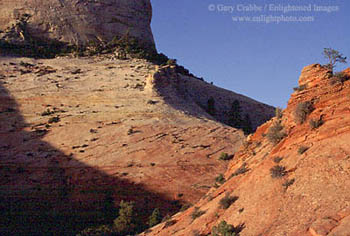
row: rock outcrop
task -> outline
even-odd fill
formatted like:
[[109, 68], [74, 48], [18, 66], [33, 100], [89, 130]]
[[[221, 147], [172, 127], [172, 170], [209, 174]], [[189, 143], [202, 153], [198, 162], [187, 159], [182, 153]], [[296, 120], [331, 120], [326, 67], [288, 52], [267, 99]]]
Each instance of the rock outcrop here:
[[[4, 217], [0, 218], [1, 230], [0, 234], [37, 234], [39, 229], [42, 234], [54, 231], [59, 234], [66, 235], [93, 224], [110, 223], [117, 212], [116, 208], [121, 200], [134, 201], [139, 212], [148, 217], [154, 208], [159, 207], [163, 215], [175, 213], [184, 204], [197, 202], [215, 182], [215, 178], [226, 170], [228, 161], [218, 159], [222, 153], [234, 154], [241, 145], [244, 138], [243, 132], [218, 122], [196, 103], [202, 99], [206, 104], [207, 94], [225, 97], [225, 99], [217, 99], [216, 105], [220, 107], [228, 101], [244, 99], [249, 104], [249, 99], [223, 89], [218, 88], [196, 78], [178, 74], [168, 67], [160, 68], [143, 60], [111, 60], [112, 54], [103, 56], [84, 58], [59, 58], [48, 60], [41, 60], [5, 57], [1, 58], [0, 79], [0, 158], [1, 177], [0, 209]], [[273, 113], [273, 107], [260, 104], [261, 109], [249, 111], [252, 117], [267, 116]], [[161, 77], [163, 82], [152, 80], [164, 71], [173, 71]], [[175, 90], [175, 80], [185, 87]], [[252, 107], [259, 104], [255, 101], [251, 100]], [[193, 92], [181, 93], [185, 89]], [[197, 93], [195, 98], [188, 96]]]
[[111, 40], [116, 36], [121, 37], [127, 34], [138, 39], [148, 48], [155, 49], [154, 41], [150, 26], [152, 15], [152, 9], [150, 0], [96, 0], [92, 1], [82, 0], [4, 0], [0, 2], [0, 30], [3, 31], [15, 24], [24, 16], [29, 16], [27, 28], [29, 34], [41, 39], [52, 39], [77, 45], [86, 44], [92, 41], [99, 42], [107, 42]]
[[[315, 64], [304, 68], [299, 80], [300, 87], [292, 94], [287, 107], [280, 118], [274, 118], [270, 121], [260, 126], [254, 134], [248, 138], [246, 142], [236, 154], [224, 176], [227, 181], [217, 188], [213, 188], [198, 202], [191, 208], [182, 213], [176, 214], [167, 222], [157, 225], [142, 235], [172, 235], [210, 235], [214, 226], [218, 226], [223, 221], [234, 226], [229, 232], [235, 232], [243, 236], [262, 235], [266, 236], [285, 235], [318, 235], [350, 235], [349, 221], [350, 215], [350, 114], [350, 69], [345, 70], [341, 79], [332, 77], [332, 73], [327, 68]], [[275, 129], [281, 139], [277, 144], [273, 144], [267, 137], [272, 137], [271, 128], [277, 123], [282, 124], [283, 130]], [[305, 115], [302, 123], [296, 121], [294, 117], [301, 114]], [[297, 111], [305, 108], [305, 103], [312, 104], [312, 109]]]

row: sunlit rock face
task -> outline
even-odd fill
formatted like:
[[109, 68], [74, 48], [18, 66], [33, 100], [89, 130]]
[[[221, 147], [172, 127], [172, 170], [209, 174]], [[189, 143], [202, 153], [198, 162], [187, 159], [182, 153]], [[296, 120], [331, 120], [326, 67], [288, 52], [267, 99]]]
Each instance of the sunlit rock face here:
[[[248, 137], [246, 141], [235, 154], [223, 176], [226, 181], [219, 186], [214, 186], [192, 207], [181, 213], [172, 216], [168, 221], [157, 225], [140, 235], [154, 236], [213, 235], [212, 232], [232, 232], [232, 230], [242, 236], [261, 235], [267, 236], [282, 235], [300, 235], [305, 236], [334, 235], [350, 235], [350, 208], [349, 204], [350, 150], [350, 102], [349, 98], [350, 90], [350, 72], [349, 68], [334, 76], [329, 69], [318, 64], [313, 64], [303, 68], [299, 80], [299, 86], [290, 97], [287, 107], [283, 112], [281, 117], [275, 117], [257, 128], [256, 132]], [[269, 137], [273, 126], [276, 122], [280, 123], [286, 136], [277, 143], [270, 142]], [[302, 123], [296, 122], [297, 110], [300, 105], [307, 102], [311, 103], [313, 108], [307, 115]], [[226, 223], [233, 226], [223, 227]]]
[[0, 30], [3, 31], [15, 24], [23, 16], [30, 15], [28, 22], [28, 29], [31, 34], [37, 37], [42, 38], [54, 39], [75, 44], [86, 44], [92, 41], [102, 41], [107, 42], [111, 40], [116, 36], [120, 37], [127, 34], [137, 38], [146, 46], [151, 48], [155, 48], [154, 41], [150, 25], [152, 14], [152, 8], [149, 0], [4, 0], [0, 2]]

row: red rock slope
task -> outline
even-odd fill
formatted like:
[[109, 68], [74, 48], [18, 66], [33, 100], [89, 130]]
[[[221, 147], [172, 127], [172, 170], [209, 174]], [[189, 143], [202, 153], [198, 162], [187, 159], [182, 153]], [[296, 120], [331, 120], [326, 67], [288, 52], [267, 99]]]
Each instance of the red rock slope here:
[[[299, 80], [299, 90], [293, 93], [280, 121], [275, 118], [259, 127], [255, 134], [249, 137], [246, 142], [236, 154], [225, 174], [226, 182], [217, 188], [213, 188], [193, 207], [182, 213], [176, 214], [167, 222], [158, 225], [142, 235], [210, 235], [213, 227], [224, 221], [235, 226], [237, 232], [244, 236], [264, 235], [293, 235], [298, 236], [305, 235], [321, 236], [350, 235], [350, 100], [350, 81], [337, 82], [328, 70], [317, 64], [304, 67]], [[282, 122], [286, 136], [278, 144], [273, 144], [268, 140], [270, 127], [276, 122]], [[313, 104], [313, 110], [306, 116], [306, 120], [301, 124], [295, 120], [295, 112], [300, 103], [309, 101]], [[226, 201], [228, 208], [224, 210], [225, 204], [219, 202], [226, 197], [232, 201]], [[319, 121], [321, 117], [323, 122], [310, 124], [310, 120]], [[350, 78], [350, 68], [343, 72]]]
[[[216, 176], [227, 168], [227, 161], [217, 160], [222, 152], [235, 153], [245, 138], [242, 132], [215, 121], [201, 108], [192, 101], [177, 95], [167, 94], [168, 98], [155, 88], [174, 90], [171, 86], [163, 86], [152, 79], [159, 69], [144, 60], [110, 60], [109, 56], [90, 58], [58, 58], [50, 60], [37, 60], [25, 58], [2, 57], [0, 72], [0, 123], [1, 209], [12, 216], [0, 219], [5, 221], [0, 224], [11, 226], [0, 229], [29, 234], [38, 232], [38, 224], [45, 225], [48, 229], [41, 228], [41, 233], [54, 230], [65, 235], [69, 230], [79, 230], [92, 224], [100, 224], [107, 221], [106, 211], [112, 211], [122, 199], [135, 201], [138, 209], [148, 216], [155, 207], [159, 207], [163, 215], [177, 211], [180, 203], [195, 202], [205, 194], [213, 183]], [[212, 93], [213, 88], [219, 94], [218, 89], [192, 77], [186, 77], [187, 83], [194, 83], [203, 92]], [[264, 116], [270, 116], [273, 111], [272, 107], [255, 102], [262, 110]], [[13, 226], [7, 221], [13, 217], [18, 220], [24, 213], [23, 220]], [[229, 101], [242, 97], [225, 91], [225, 95]], [[172, 81], [177, 74], [163, 76], [164, 81]], [[259, 117], [260, 113], [253, 116]]]

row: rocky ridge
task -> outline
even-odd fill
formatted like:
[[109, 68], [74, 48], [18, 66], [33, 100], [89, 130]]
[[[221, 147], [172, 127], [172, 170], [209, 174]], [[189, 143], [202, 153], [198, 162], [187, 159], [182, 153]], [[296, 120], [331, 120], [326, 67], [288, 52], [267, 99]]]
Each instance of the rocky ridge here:
[[[167, 221], [152, 228], [141, 235], [209, 235], [213, 232], [213, 228], [219, 226], [220, 230], [241, 235], [304, 235], [321, 236], [350, 235], [349, 227], [350, 219], [349, 179], [350, 175], [350, 111], [349, 107], [350, 81], [350, 69], [344, 70], [342, 80], [334, 78], [328, 69], [318, 64], [314, 64], [304, 68], [299, 79], [299, 86], [292, 95], [285, 110], [280, 117], [276, 117], [260, 126], [254, 134], [248, 137], [245, 143], [235, 155], [224, 175], [226, 182], [212, 189], [191, 208], [182, 213], [177, 214]], [[275, 144], [269, 141], [273, 128], [276, 124], [280, 124], [283, 129], [277, 129], [279, 133], [278, 140]], [[224, 225], [224, 221], [233, 226], [230, 228]], [[311, 104], [311, 109], [306, 108], [306, 104]], [[300, 114], [305, 115], [300, 123]]]

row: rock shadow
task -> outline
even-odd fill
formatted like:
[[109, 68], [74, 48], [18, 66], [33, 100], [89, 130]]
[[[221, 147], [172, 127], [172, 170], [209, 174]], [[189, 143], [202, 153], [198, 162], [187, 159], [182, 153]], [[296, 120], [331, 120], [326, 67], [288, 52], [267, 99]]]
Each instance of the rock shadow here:
[[[202, 119], [203, 118], [216, 121], [237, 128], [242, 128], [246, 126], [250, 126], [252, 132], [260, 125], [271, 119], [274, 115], [275, 109], [271, 106], [260, 103], [240, 94], [236, 94], [228, 90], [214, 86], [213, 85], [195, 77], [185, 76], [178, 72], [176, 67], [164, 67], [154, 74], [151, 83], [154, 90], [163, 98], [166, 103], [175, 109], [183, 112], [187, 115]], [[231, 114], [234, 107], [234, 113], [239, 114], [240, 118], [238, 119]], [[238, 103], [239, 109], [232, 106], [236, 101]], [[237, 124], [232, 124], [231, 119], [234, 118]]]
[[44, 125], [33, 126], [25, 121], [20, 111], [19, 106], [4, 85], [6, 81], [3, 75], [0, 79], [0, 208], [1, 215], [0, 220], [0, 235], [73, 235], [87, 227], [111, 223], [117, 214], [117, 207], [121, 200], [135, 201], [135, 208], [144, 219], [150, 215], [154, 208], [159, 207], [163, 214], [171, 214], [178, 211], [179, 206], [160, 194], [147, 191], [142, 184], [135, 184], [122, 177], [111, 176], [96, 168], [87, 165], [75, 159], [74, 154], [67, 155], [41, 139], [51, 130]]

